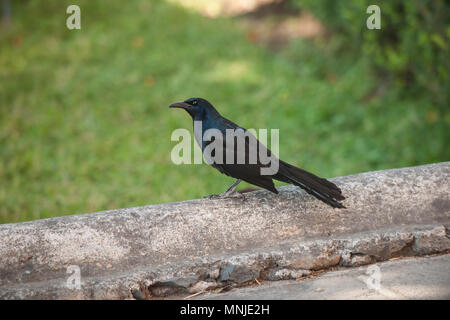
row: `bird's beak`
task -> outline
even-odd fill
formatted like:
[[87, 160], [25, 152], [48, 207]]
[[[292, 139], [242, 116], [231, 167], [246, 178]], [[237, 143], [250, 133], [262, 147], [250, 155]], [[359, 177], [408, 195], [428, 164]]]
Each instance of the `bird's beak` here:
[[172, 104], [168, 107], [171, 108], [181, 108], [186, 110], [191, 107], [190, 106], [188, 103], [184, 102], [177, 102]]

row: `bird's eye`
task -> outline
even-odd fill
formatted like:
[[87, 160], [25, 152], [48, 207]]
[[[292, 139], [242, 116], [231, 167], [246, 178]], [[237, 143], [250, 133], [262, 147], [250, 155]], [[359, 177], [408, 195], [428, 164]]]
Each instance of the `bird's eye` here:
[[197, 102], [199, 101], [195, 100], [194, 101], [193, 100], [191, 104], [193, 105], [197, 105]]

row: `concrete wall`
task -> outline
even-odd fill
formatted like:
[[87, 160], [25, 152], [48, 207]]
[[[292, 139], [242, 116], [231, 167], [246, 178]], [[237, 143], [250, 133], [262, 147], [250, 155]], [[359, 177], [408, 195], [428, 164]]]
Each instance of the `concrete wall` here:
[[[148, 298], [190, 293], [244, 284], [257, 279], [275, 280], [297, 278], [308, 275], [312, 272], [336, 266], [348, 267], [372, 263], [396, 257], [438, 253], [450, 249], [449, 231], [450, 221], [450, 162], [415, 167], [372, 172], [331, 179], [344, 190], [346, 209], [333, 209], [293, 186], [281, 187], [279, 196], [260, 190], [245, 194], [245, 199], [234, 198], [213, 200], [203, 199], [69, 216], [22, 223], [0, 225], [0, 299], [26, 298], [63, 299], [99, 299]], [[70, 275], [71, 268], [79, 268], [81, 283], [77, 289], [74, 275]]]

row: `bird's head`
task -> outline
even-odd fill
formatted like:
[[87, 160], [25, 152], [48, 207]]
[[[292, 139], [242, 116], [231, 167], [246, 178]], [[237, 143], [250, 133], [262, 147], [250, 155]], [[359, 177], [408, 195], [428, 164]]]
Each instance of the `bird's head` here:
[[219, 114], [216, 110], [212, 105], [212, 104], [205, 99], [201, 98], [190, 98], [183, 101], [174, 103], [169, 106], [171, 108], [180, 108], [186, 110], [190, 114], [193, 119], [201, 119], [208, 115], [215, 114]]

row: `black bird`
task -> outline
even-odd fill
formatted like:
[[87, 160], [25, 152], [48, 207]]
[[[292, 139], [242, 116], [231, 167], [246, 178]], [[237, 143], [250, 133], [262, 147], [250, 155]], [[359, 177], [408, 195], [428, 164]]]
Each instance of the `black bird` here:
[[[237, 181], [220, 196], [225, 197], [232, 195], [237, 185], [243, 180], [254, 185], [264, 188], [274, 193], [278, 194], [272, 179], [296, 185], [323, 202], [335, 208], [346, 208], [338, 201], [345, 199], [340, 190], [336, 185], [329, 181], [306, 171], [289, 164], [275, 157], [269, 150], [244, 128], [221, 116], [217, 110], [207, 100], [200, 98], [191, 98], [184, 101], [171, 104], [169, 108], [181, 108], [187, 111], [194, 121], [194, 134], [206, 160], [209, 156], [209, 163], [222, 173], [237, 179]], [[209, 129], [217, 129], [221, 134], [223, 141], [223, 149], [222, 156], [215, 150], [209, 150], [211, 154], [207, 155], [206, 151], [208, 147], [215, 139], [208, 140], [204, 138], [204, 133]], [[270, 173], [262, 174], [262, 168], [269, 169], [269, 163], [263, 161], [259, 152], [265, 152], [268, 157], [272, 160], [278, 161], [278, 170]], [[240, 131], [241, 135], [236, 135], [234, 142], [231, 147], [225, 143], [227, 129]], [[243, 137], [242, 133], [245, 133], [245, 149], [239, 149], [237, 141], [238, 137]], [[201, 132], [196, 132], [195, 127], [196, 121], [200, 121], [202, 126]], [[227, 161], [226, 155], [231, 152], [233, 161]], [[257, 149], [253, 150], [250, 143], [254, 141]], [[238, 162], [237, 157], [244, 157], [245, 161]], [[256, 161], [251, 161], [252, 154], [256, 154]]]

